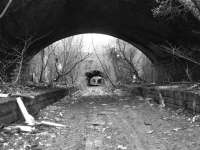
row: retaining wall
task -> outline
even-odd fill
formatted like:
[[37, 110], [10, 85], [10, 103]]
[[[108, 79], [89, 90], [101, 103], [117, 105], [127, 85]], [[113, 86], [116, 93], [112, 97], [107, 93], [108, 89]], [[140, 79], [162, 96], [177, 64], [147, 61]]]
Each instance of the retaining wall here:
[[[57, 101], [65, 96], [69, 94], [72, 89], [56, 88], [57, 89], [52, 89], [46, 90], [37, 95], [33, 98], [27, 97], [22, 97], [22, 99], [29, 113], [33, 115], [37, 114], [41, 109]], [[3, 124], [7, 124], [15, 122], [19, 120], [23, 119], [21, 112], [16, 101], [16, 97], [9, 97], [7, 98], [0, 98], [0, 125]]]
[[178, 86], [175, 88], [172, 86], [146, 86], [140, 85], [142, 86], [135, 86], [131, 88], [132, 95], [133, 94], [139, 96], [141, 96], [147, 98], [152, 98], [155, 102], [160, 103], [160, 99], [159, 92], [164, 100], [165, 104], [165, 105], [170, 107], [177, 108], [182, 108], [187, 110], [193, 113], [199, 113], [200, 111], [200, 90], [188, 90], [187, 88], [179, 87]]

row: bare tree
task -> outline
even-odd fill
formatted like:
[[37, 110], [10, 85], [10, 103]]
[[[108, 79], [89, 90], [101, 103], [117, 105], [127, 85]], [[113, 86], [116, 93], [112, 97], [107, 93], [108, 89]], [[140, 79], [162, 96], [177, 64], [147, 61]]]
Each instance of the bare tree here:
[[16, 84], [19, 83], [22, 72], [23, 67], [24, 63], [24, 60], [25, 54], [30, 46], [37, 41], [42, 38], [46, 36], [47, 34], [44, 35], [34, 39], [33, 41], [33, 35], [30, 35], [27, 29], [24, 39], [21, 39], [21, 41], [22, 41], [24, 45], [22, 49], [22, 50], [15, 49], [11, 49], [16, 52], [16, 56], [15, 54], [16, 59], [12, 62], [14, 62], [14, 64], [18, 64], [18, 72], [15, 80], [16, 81], [12, 82]]
[[49, 60], [51, 56], [54, 52], [57, 46], [56, 44], [52, 44], [50, 45], [45, 49], [41, 50], [40, 54], [41, 60], [41, 67], [40, 71], [39, 82], [43, 82], [43, 75], [48, 65], [49, 61]]
[[107, 68], [108, 70], [107, 65], [104, 64], [106, 63], [102, 62], [102, 61], [99, 56], [98, 57], [97, 51], [94, 44], [93, 40], [92, 39], [92, 44], [94, 52], [103, 70], [106, 76], [113, 87], [116, 87], [111, 78], [109, 75], [108, 71]]
[[[61, 42], [61, 50], [60, 54], [55, 54], [54, 52], [55, 58], [55, 62], [56, 74], [56, 78], [53, 80], [57, 82], [58, 81], [62, 78], [64, 78], [69, 75], [77, 66], [90, 56], [90, 54], [89, 54], [82, 56], [82, 51], [81, 53], [82, 47], [82, 37], [79, 39], [75, 39], [74, 37], [70, 37], [66, 39], [63, 39]], [[73, 75], [71, 73], [71, 79]], [[74, 78], [73, 79], [74, 81]]]
[[136, 65], [133, 60], [136, 53], [136, 50], [132, 49], [134, 48], [128, 49], [127, 47], [127, 43], [118, 39], [116, 41], [116, 45], [117, 49], [119, 52], [118, 57], [120, 57], [123, 61], [124, 59], [125, 64], [124, 67], [128, 67], [130, 72], [131, 77], [133, 77], [135, 75], [137, 79], [137, 80], [141, 81], [145, 81], [139, 76], [138, 70], [136, 66]]
[[[57, 76], [55, 80], [53, 81], [57, 81], [64, 76], [68, 75], [69, 74], [74, 70], [72, 69], [75, 69], [77, 65], [78, 65], [85, 60], [91, 55], [89, 54], [85, 55], [85, 56], [78, 60], [77, 59], [75, 63], [74, 63], [67, 67], [69, 68], [71, 68], [66, 71], [61, 71], [64, 69], [61, 68], [60, 70], [59, 65], [56, 65], [56, 70]], [[56, 60], [56, 64], [58, 64], [58, 60]]]
[[13, 57], [17, 58], [13, 61], [12, 60], [12, 64], [17, 64], [18, 66], [17, 65], [18, 72], [16, 76], [16, 78], [13, 83], [17, 84], [18, 83], [19, 83], [22, 72], [23, 67], [24, 63], [25, 54], [26, 54], [29, 47], [36, 42], [41, 39], [47, 36], [50, 33], [45, 34], [34, 39], [34, 35], [31, 34], [27, 28], [25, 28], [25, 37], [23, 38], [19, 38], [22, 42], [23, 43], [23, 47], [22, 50], [17, 49], [19, 48], [14, 48], [11, 50], [15, 52], [15, 56]]
[[167, 20], [173, 19], [177, 16], [183, 16], [188, 12], [190, 11], [194, 16], [195, 17], [200, 21], [200, 6], [198, 2], [198, 0], [156, 0], [158, 6], [153, 9], [152, 10], [154, 16], [157, 17], [163, 17], [167, 18]]
[[22, 68], [24, 64], [24, 55], [27, 50], [31, 44], [32, 42], [32, 37], [30, 36], [31, 37], [27, 37], [24, 41], [22, 38], [22, 40], [24, 43], [23, 49], [20, 51], [16, 50], [15, 48], [15, 51], [17, 51], [18, 55], [15, 56], [17, 56], [16, 60], [16, 64], [17, 62], [19, 69], [18, 67], [18, 72], [15, 80], [16, 81], [12, 82], [16, 84], [19, 83], [22, 71]]
[[45, 50], [44, 49], [40, 51], [41, 63], [41, 69], [40, 73], [39, 82], [42, 82], [43, 73], [45, 69], [44, 65], [45, 57]]
[[[20, 78], [23, 71], [23, 67], [25, 63], [25, 58], [27, 54], [27, 51], [31, 45], [32, 45], [43, 38], [50, 34], [51, 32], [46, 33], [42, 35], [38, 35], [35, 32], [34, 26], [30, 26], [29, 23], [25, 22], [21, 22], [18, 20], [16, 20], [16, 24], [18, 24], [22, 27], [19, 29], [23, 34], [19, 37], [14, 37], [18, 40], [18, 44], [15, 44], [17, 45], [11, 47], [11, 46], [9, 43], [5, 42], [2, 43], [2, 45], [4, 48], [5, 49], [0, 49], [0, 53], [4, 55], [5, 57], [0, 63], [0, 80], [6, 80], [7, 77], [5, 71], [6, 73], [11, 67], [13, 71], [13, 68], [16, 67], [14, 77], [15, 75], [15, 79], [12, 78], [14, 84], [19, 83]], [[0, 12], [0, 19], [2, 19], [8, 11], [9, 7], [10, 7], [13, 1], [14, 0], [8, 0], [8, 1], [2, 12]], [[29, 19], [32, 20], [31, 24], [35, 24], [34, 19], [34, 14], [33, 16], [29, 16]]]

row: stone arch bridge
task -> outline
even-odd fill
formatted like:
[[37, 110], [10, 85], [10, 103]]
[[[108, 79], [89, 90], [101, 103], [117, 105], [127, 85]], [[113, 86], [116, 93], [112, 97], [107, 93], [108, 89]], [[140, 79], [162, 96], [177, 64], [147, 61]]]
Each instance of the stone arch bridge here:
[[[42, 49], [54, 42], [63, 38], [77, 34], [86, 33], [99, 33], [111, 35], [122, 39], [132, 44], [141, 50], [153, 63], [160, 72], [167, 72], [171, 80], [176, 81], [183, 80], [188, 78], [187, 73], [195, 80], [200, 79], [199, 73], [200, 68], [197, 64], [200, 57], [200, 22], [193, 15], [188, 12], [184, 18], [181, 16], [177, 16], [173, 19], [170, 20], [161, 18], [155, 18], [152, 13], [152, 9], [157, 7], [158, 5], [155, 0], [58, 0], [17, 0], [12, 2], [5, 14], [0, 20], [0, 56], [1, 62], [8, 61], [14, 62], [17, 57], [13, 54], [17, 51], [22, 51], [24, 47], [27, 49], [24, 53], [24, 60], [28, 61], [37, 53]], [[0, 12], [2, 12], [9, 0], [0, 0]], [[5, 71], [11, 72], [15, 63]], [[183, 54], [187, 54], [187, 57], [183, 59]]]

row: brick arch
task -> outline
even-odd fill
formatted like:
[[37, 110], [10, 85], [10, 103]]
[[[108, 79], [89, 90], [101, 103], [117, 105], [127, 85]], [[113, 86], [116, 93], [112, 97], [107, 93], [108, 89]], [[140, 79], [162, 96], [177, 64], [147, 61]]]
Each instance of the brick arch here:
[[[13, 56], [6, 57], [5, 52], [12, 52], [13, 48], [21, 50], [24, 44], [24, 38], [29, 37], [30, 39], [30, 44], [25, 54], [25, 60], [29, 60], [38, 52], [45, 47], [58, 40], [73, 35], [83, 33], [101, 33], [111, 35], [122, 39], [132, 44], [141, 50], [154, 64], [158, 70], [167, 72], [173, 81], [183, 80], [186, 79], [185, 69], [189, 66], [193, 72], [192, 76], [197, 80], [199, 79], [200, 68], [188, 59], [187, 61], [181, 57], [175, 57], [162, 46], [166, 46], [169, 42], [174, 47], [181, 47], [182, 51], [192, 56], [195, 60], [199, 60], [200, 52], [196, 50], [200, 48], [200, 23], [191, 14], [187, 14], [189, 19], [183, 19], [179, 17], [170, 22], [166, 22], [165, 20], [154, 18], [151, 10], [157, 6], [154, 0], [58, 0], [19, 0], [13, 2], [8, 11], [0, 21], [0, 47], [4, 52], [0, 52], [0, 60], [6, 59], [15, 60]], [[0, 12], [8, 1], [2, 0], [0, 3]], [[8, 72], [12, 70], [12, 67]]]

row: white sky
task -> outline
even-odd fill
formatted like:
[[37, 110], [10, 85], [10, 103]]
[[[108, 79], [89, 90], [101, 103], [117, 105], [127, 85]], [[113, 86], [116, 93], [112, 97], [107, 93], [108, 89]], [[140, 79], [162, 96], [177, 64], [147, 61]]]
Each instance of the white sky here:
[[[106, 46], [110, 45], [114, 45], [114, 43], [116, 39], [115, 37], [103, 34], [89, 33], [87, 34], [82, 34], [76, 35], [74, 36], [75, 40], [76, 38], [78, 39], [82, 38], [83, 46], [82, 51], [83, 49], [83, 51], [88, 53], [89, 52], [93, 53], [94, 51], [93, 44], [97, 52], [101, 52], [101, 51], [103, 52], [104, 51]], [[59, 45], [60, 41], [55, 42]]]
[[[93, 52], [93, 45], [94, 42], [95, 49], [99, 51], [102, 49], [104, 48], [102, 47], [109, 45], [107, 44], [112, 44], [112, 43], [114, 40], [116, 38], [108, 35], [100, 34], [91, 33], [89, 34], [85, 34], [81, 35], [83, 36], [83, 51], [86, 52]], [[93, 41], [93, 43], [91, 42]]]

